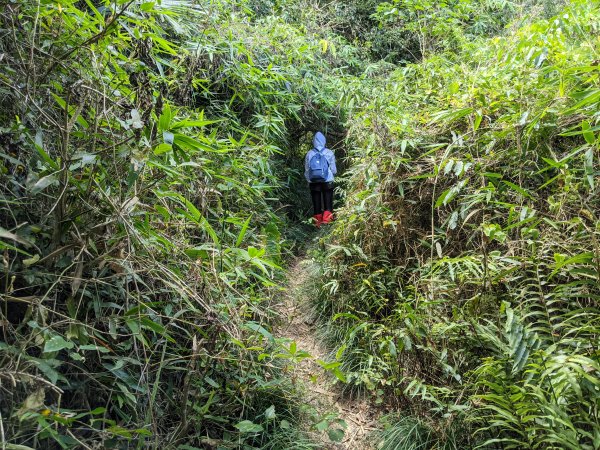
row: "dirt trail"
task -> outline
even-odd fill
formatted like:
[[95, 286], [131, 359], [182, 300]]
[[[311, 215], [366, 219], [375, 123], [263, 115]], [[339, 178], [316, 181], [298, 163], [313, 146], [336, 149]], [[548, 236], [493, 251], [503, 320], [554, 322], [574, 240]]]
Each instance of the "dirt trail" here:
[[343, 441], [339, 443], [332, 442], [325, 433], [314, 432], [312, 437], [323, 445], [322, 449], [337, 450], [370, 450], [375, 448], [368, 436], [372, 431], [376, 430], [379, 412], [367, 401], [349, 400], [343, 397], [338, 387], [334, 386], [335, 377], [325, 372], [315, 360], [327, 360], [329, 352], [319, 340], [316, 333], [316, 325], [310, 305], [305, 284], [309, 281], [309, 270], [310, 260], [299, 258], [289, 268], [288, 283], [283, 303], [279, 305], [279, 311], [283, 318], [282, 323], [276, 330], [278, 336], [296, 341], [298, 349], [309, 352], [313, 358], [304, 359], [292, 369], [291, 377], [306, 386], [306, 402], [315, 409], [320, 416], [334, 412], [347, 424]]

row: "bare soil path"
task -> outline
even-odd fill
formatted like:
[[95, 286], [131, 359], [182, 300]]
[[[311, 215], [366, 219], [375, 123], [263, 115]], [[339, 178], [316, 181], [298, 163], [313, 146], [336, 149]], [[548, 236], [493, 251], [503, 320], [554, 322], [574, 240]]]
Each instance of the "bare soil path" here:
[[305, 284], [311, 281], [309, 271], [313, 262], [309, 259], [298, 258], [290, 267], [288, 275], [288, 284], [278, 309], [283, 319], [281, 325], [275, 330], [278, 337], [290, 339], [296, 342], [298, 349], [308, 352], [313, 357], [304, 359], [293, 367], [291, 374], [293, 381], [302, 383], [306, 388], [306, 403], [313, 407], [319, 416], [324, 416], [329, 413], [336, 413], [347, 425], [343, 440], [337, 443], [331, 441], [326, 432], [311, 431], [313, 439], [323, 445], [322, 449], [339, 450], [370, 450], [375, 448], [370, 434], [377, 429], [377, 422], [380, 412], [367, 401], [347, 399], [342, 395], [340, 390], [335, 384], [335, 377], [325, 372], [316, 360], [328, 360], [330, 352], [318, 338], [315, 319], [309, 300], [310, 291]]

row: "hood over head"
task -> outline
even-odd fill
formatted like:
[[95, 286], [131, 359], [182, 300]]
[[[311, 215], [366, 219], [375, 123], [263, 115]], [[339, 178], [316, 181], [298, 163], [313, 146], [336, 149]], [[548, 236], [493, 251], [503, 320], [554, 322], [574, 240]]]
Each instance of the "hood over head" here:
[[324, 135], [320, 132], [317, 132], [314, 137], [313, 141], [313, 145], [316, 150], [322, 151], [325, 147], [326, 143], [326, 139]]

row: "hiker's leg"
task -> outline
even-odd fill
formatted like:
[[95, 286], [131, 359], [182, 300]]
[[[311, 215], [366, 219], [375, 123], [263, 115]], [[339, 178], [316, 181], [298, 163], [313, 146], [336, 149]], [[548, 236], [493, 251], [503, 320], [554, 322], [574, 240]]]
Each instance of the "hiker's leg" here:
[[315, 188], [316, 187], [311, 185], [310, 188], [313, 207], [314, 213], [314, 215], [318, 215], [323, 213], [322, 200], [322, 194], [320, 190], [315, 189]]
[[333, 187], [333, 183], [324, 183], [323, 186], [324, 208], [325, 210], [323, 214], [323, 223], [330, 223], [333, 219], [333, 195], [334, 191]]
[[326, 211], [333, 212], [333, 206], [334, 188], [333, 183], [325, 183], [323, 188], [324, 204], [324, 208]]
[[321, 211], [325, 212], [325, 192], [322, 184], [321, 188], [320, 193], [321, 191]]
[[309, 186], [314, 212], [313, 220], [317, 228], [321, 226], [323, 218], [322, 197], [321, 186], [317, 183], [311, 183]]

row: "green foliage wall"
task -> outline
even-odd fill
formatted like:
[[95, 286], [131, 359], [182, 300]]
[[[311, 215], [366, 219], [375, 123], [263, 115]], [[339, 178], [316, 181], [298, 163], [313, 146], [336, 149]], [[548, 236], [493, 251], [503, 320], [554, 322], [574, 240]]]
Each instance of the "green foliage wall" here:
[[[526, 25], [507, 36], [463, 44], [457, 53], [447, 52], [395, 71], [384, 80], [369, 81], [372, 94], [365, 102], [358, 90], [347, 89], [347, 104], [358, 104], [350, 122], [351, 168], [347, 176], [346, 204], [333, 231], [324, 264], [323, 299], [316, 304], [324, 316], [325, 338], [343, 351], [343, 365], [354, 393], [396, 398], [400, 412], [430, 416], [424, 427], [439, 447], [458, 441], [458, 448], [599, 448], [598, 412], [600, 377], [598, 313], [598, 106], [599, 97], [598, 60], [599, 5], [588, 2], [574, 2], [556, 17]], [[400, 421], [398, 427], [414, 426]]]
[[0, 90], [1, 250], [3, 255], [0, 363], [2, 439], [35, 448], [103, 448], [205, 446], [286, 448], [286, 441], [305, 442], [295, 427], [300, 415], [290, 385], [279, 373], [286, 357], [268, 329], [268, 293], [282, 278], [281, 264], [291, 244], [283, 238], [295, 217], [285, 215], [285, 192], [301, 178], [301, 157], [290, 143], [297, 135], [336, 118], [339, 112], [325, 80], [335, 59], [316, 39], [304, 37], [297, 29], [276, 18], [255, 19], [243, 5], [226, 2], [67, 2], [5, 2], [0, 15]]

